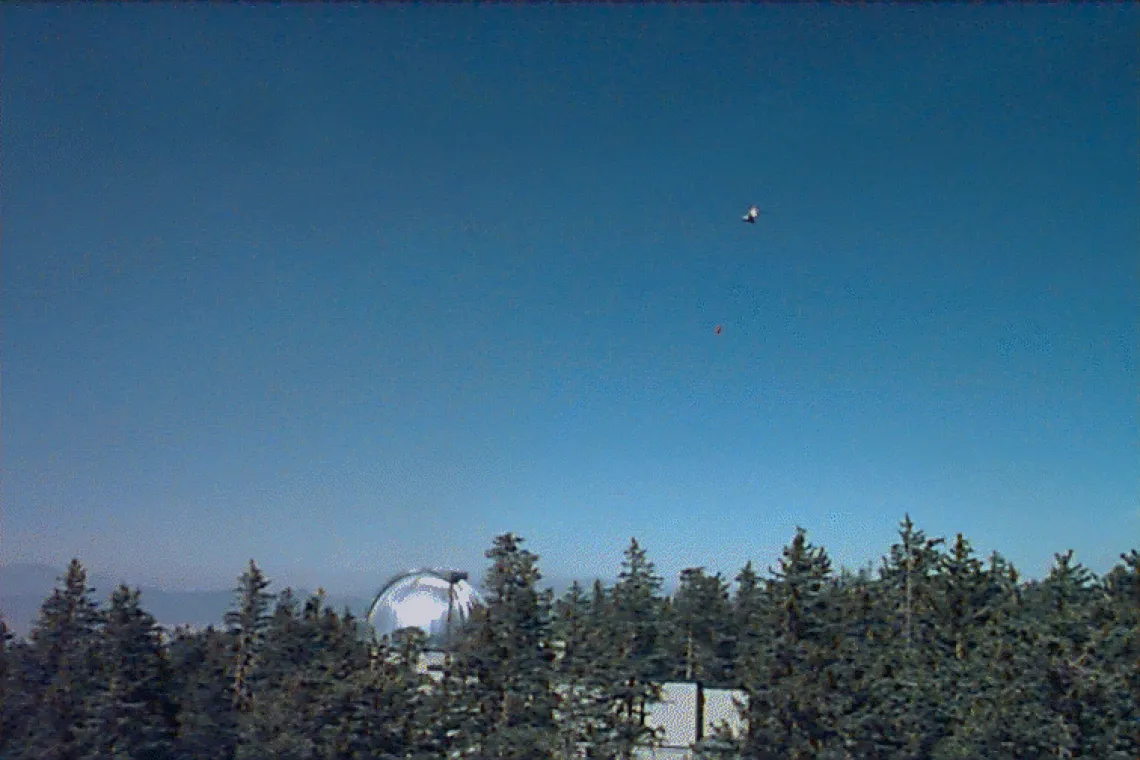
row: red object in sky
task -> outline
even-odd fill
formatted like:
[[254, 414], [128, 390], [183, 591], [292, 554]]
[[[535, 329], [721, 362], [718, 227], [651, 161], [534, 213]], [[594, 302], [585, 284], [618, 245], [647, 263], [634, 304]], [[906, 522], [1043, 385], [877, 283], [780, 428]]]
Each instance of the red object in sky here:
[[715, 334], [719, 335], [720, 334], [722, 333], [722, 327], [721, 325], [717, 325], [715, 329]]

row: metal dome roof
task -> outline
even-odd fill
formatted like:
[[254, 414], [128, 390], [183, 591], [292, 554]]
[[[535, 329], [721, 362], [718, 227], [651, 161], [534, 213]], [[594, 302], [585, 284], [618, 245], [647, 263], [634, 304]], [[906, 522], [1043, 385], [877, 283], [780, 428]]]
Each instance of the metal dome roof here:
[[379, 591], [368, 612], [367, 621], [375, 637], [388, 636], [401, 629], [411, 627], [420, 628], [429, 638], [428, 647], [442, 645], [461, 628], [468, 619], [473, 608], [484, 604], [481, 594], [467, 581], [468, 576], [465, 572], [426, 569], [418, 569], [396, 575]]

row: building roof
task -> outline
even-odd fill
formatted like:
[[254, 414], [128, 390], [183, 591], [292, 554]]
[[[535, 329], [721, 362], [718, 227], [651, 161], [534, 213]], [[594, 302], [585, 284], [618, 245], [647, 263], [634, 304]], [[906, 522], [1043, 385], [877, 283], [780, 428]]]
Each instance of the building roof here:
[[377, 594], [367, 614], [367, 621], [375, 637], [390, 636], [397, 631], [406, 628], [417, 628], [429, 636], [429, 647], [443, 644], [465, 624], [474, 608], [484, 604], [481, 594], [468, 582], [466, 572], [429, 569], [416, 569], [393, 577]]

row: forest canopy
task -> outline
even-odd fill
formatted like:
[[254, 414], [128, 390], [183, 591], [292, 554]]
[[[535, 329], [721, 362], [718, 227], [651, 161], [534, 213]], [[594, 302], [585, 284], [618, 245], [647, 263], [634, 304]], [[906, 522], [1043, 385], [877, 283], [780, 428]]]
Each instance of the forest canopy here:
[[1000, 554], [977, 558], [967, 538], [929, 538], [906, 517], [877, 570], [835, 571], [827, 553], [798, 528], [776, 565], [761, 573], [748, 562], [732, 580], [698, 567], [682, 570], [675, 593], [667, 594], [646, 549], [631, 539], [615, 584], [573, 585], [560, 597], [543, 587], [538, 558], [515, 533], [496, 537], [482, 586], [486, 600], [434, 675], [420, 666], [425, 637], [413, 629], [375, 640], [350, 612], [329, 609], [321, 594], [300, 600], [287, 588], [278, 592], [253, 560], [239, 578], [231, 610], [217, 627], [166, 631], [145, 609], [139, 592], [122, 585], [104, 606], [95, 603], [83, 564], [74, 559], [26, 639], [16, 639], [0, 620], [0, 758], [519, 758], [628, 758], [657, 739], [643, 717], [665, 681], [686, 681], [742, 690], [743, 734], [705, 737], [693, 751], [702, 758], [1002, 758], [1051, 757], [1132, 760], [1140, 755], [1140, 554], [1134, 549], [1101, 578], [1062, 552], [1042, 580], [1025, 581]]

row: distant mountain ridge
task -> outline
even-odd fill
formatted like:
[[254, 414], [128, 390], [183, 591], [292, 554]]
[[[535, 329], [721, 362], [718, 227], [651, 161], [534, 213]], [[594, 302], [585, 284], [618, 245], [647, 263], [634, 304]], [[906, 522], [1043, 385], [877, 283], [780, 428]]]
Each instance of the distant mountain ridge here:
[[[0, 564], [0, 616], [17, 636], [28, 635], [43, 603], [59, 585], [66, 571], [43, 564], [29, 563]], [[235, 592], [229, 589], [183, 591], [162, 589], [129, 583], [129, 587], [140, 589], [142, 607], [164, 626], [190, 625], [194, 626], [221, 625], [226, 611], [233, 607]], [[326, 605], [339, 612], [347, 608], [355, 615], [363, 619], [379, 586], [348, 593], [326, 594]], [[122, 581], [88, 569], [88, 585], [95, 589], [96, 601], [105, 602]], [[542, 579], [539, 586], [552, 588], [556, 596], [564, 593], [574, 581], [570, 578], [552, 577]], [[294, 596], [302, 602], [314, 593], [307, 589], [293, 588]], [[285, 587], [273, 582], [269, 590], [275, 593], [283, 591]], [[580, 583], [588, 593], [594, 582], [590, 579]], [[394, 570], [389, 576], [398, 574]]]
[[[59, 580], [66, 572], [42, 564], [22, 563], [0, 566], [0, 615], [17, 636], [27, 635], [35, 621], [43, 603], [60, 584]], [[221, 589], [189, 591], [167, 590], [127, 583], [130, 587], [140, 589], [142, 607], [155, 617], [159, 623], [168, 626], [189, 625], [194, 626], [221, 625], [225, 614], [233, 605], [235, 598], [234, 591]], [[339, 612], [346, 607], [356, 615], [364, 616], [371, 601], [371, 596], [343, 594], [326, 594], [326, 604]], [[104, 603], [122, 582], [99, 573], [89, 572], [88, 583], [95, 591], [95, 599]], [[293, 589], [294, 595], [302, 601], [314, 593], [304, 589]], [[279, 592], [285, 589], [271, 586], [270, 591]]]

